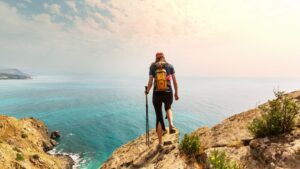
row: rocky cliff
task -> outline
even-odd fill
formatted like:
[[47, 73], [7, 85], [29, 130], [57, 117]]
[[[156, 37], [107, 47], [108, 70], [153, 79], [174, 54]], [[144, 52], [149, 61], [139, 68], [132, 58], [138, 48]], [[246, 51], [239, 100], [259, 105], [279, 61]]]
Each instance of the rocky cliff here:
[[71, 169], [73, 165], [73, 160], [69, 156], [61, 155], [51, 155], [45, 152], [51, 150], [55, 146], [56, 142], [49, 137], [48, 129], [44, 123], [40, 121], [33, 118], [15, 119], [17, 118], [0, 115], [0, 164], [1, 168], [10, 169]]
[[[297, 120], [297, 125], [292, 131], [278, 136], [261, 138], [254, 138], [247, 129], [247, 124], [260, 115], [259, 109], [253, 109], [248, 111], [240, 113], [226, 119], [219, 124], [211, 128], [205, 127], [199, 128], [192, 133], [200, 137], [201, 146], [200, 153], [194, 158], [187, 157], [179, 150], [178, 135], [179, 131], [173, 135], [166, 134], [163, 139], [171, 144], [166, 145], [162, 151], [155, 148], [158, 143], [157, 137], [153, 129], [150, 134], [151, 145], [148, 148], [145, 144], [145, 134], [136, 139], [126, 144], [115, 150], [109, 159], [100, 167], [101, 169], [138, 168], [162, 169], [209, 168], [208, 157], [213, 150], [224, 150], [229, 158], [239, 163], [244, 169], [262, 169], [266, 168], [287, 169], [300, 169], [300, 120]], [[299, 91], [288, 94], [300, 101], [300, 91]]]
[[107, 161], [102, 165], [101, 169], [134, 168], [167, 168], [171, 169], [178, 168], [185, 168], [186, 166], [185, 162], [181, 159], [178, 144], [179, 135], [177, 130], [176, 134], [168, 135], [170, 134], [164, 134], [163, 138], [165, 142], [164, 149], [159, 149], [155, 146], [159, 143], [158, 142], [155, 130], [153, 128], [150, 132], [150, 146], [147, 146], [146, 143], [145, 135], [140, 136], [140, 137], [124, 145], [117, 149]]

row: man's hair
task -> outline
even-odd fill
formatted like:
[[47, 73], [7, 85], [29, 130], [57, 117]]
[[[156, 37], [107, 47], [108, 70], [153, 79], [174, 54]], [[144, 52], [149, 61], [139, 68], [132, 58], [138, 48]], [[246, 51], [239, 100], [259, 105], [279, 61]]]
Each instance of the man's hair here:
[[157, 52], [156, 54], [156, 58], [155, 63], [159, 62], [160, 60], [161, 62], [161, 58], [165, 63], [166, 61], [166, 60], [164, 56], [164, 53], [162, 52]]

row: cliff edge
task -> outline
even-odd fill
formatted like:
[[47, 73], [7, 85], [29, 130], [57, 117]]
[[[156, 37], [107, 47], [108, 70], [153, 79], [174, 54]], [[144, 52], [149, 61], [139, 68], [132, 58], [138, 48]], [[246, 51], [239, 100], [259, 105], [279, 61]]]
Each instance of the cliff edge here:
[[[229, 158], [239, 163], [242, 168], [247, 169], [262, 169], [266, 168], [287, 169], [300, 169], [300, 122], [299, 118], [296, 125], [291, 132], [285, 133], [278, 136], [260, 138], [256, 138], [248, 131], [247, 126], [255, 118], [261, 115], [260, 109], [255, 108], [232, 116], [224, 120], [220, 123], [211, 128], [203, 127], [197, 129], [192, 134], [199, 136], [201, 144], [200, 153], [194, 158], [189, 158], [182, 153], [179, 148], [178, 140], [179, 130], [173, 135], [166, 134], [162, 140], [167, 141], [172, 140], [171, 144], [164, 146], [164, 150], [157, 151], [155, 146], [159, 143], [158, 142], [155, 130], [151, 130], [150, 135], [151, 144], [148, 148], [145, 143], [145, 134], [115, 150], [111, 156], [99, 169], [131, 169], [135, 168], [154, 169], [185, 169], [206, 168], [210, 168], [208, 158], [213, 150], [220, 150], [225, 152]], [[300, 101], [300, 90], [289, 94], [291, 96], [299, 101]]]
[[61, 155], [51, 155], [46, 152], [52, 149], [56, 144], [55, 140], [50, 139], [47, 127], [44, 123], [40, 121], [33, 118], [15, 119], [17, 118], [6, 116], [0, 115], [0, 164], [1, 168], [10, 169], [71, 169], [73, 165], [73, 160], [69, 156]]
[[114, 151], [112, 155], [100, 168], [103, 169], [131, 168], [158, 168], [163, 169], [186, 168], [187, 166], [184, 160], [180, 157], [180, 153], [178, 145], [179, 134], [179, 130], [176, 130], [176, 133], [172, 134], [167, 133], [163, 136], [164, 144], [164, 149], [157, 149], [158, 141], [157, 136], [154, 128], [150, 132], [150, 144], [148, 147], [146, 144], [146, 138], [145, 134], [130, 142], [122, 146], [115, 151]]

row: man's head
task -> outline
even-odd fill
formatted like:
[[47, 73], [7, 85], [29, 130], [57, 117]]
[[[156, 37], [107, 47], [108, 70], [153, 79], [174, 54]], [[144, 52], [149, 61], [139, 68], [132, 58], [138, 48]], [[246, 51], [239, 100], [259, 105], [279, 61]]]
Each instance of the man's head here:
[[156, 58], [160, 58], [164, 57], [164, 56], [163, 52], [157, 52], [156, 54]]
[[157, 52], [156, 55], [156, 62], [163, 61], [165, 61], [164, 53], [162, 52]]

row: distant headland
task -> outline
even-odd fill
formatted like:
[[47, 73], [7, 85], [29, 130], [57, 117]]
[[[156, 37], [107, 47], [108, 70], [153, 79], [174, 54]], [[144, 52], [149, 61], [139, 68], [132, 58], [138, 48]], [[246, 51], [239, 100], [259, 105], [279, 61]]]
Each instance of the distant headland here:
[[18, 79], [31, 79], [31, 76], [20, 71], [20, 70], [12, 68], [7, 68], [9, 69], [0, 69], [0, 80]]

